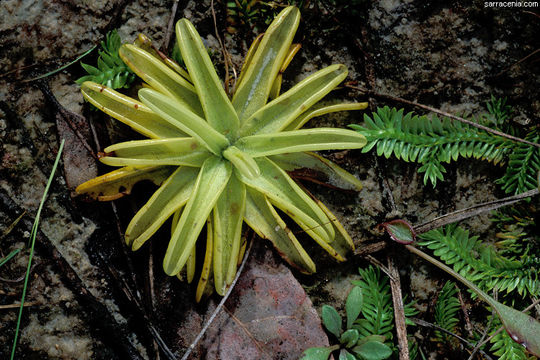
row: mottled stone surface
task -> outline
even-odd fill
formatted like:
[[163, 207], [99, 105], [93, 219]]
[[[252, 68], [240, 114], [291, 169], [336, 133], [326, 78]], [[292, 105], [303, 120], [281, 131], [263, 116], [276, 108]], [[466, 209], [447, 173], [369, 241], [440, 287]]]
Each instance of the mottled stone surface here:
[[[387, 0], [375, 2], [356, 0], [349, 7], [325, 5], [313, 0], [303, 12], [303, 22], [297, 37], [304, 47], [287, 70], [284, 83], [287, 88], [318, 69], [333, 63], [345, 63], [349, 69], [349, 79], [362, 86], [457, 113], [478, 114], [491, 94], [507, 97], [516, 110], [515, 120], [522, 124], [537, 122], [540, 109], [539, 67], [538, 56], [515, 64], [539, 48], [538, 17], [521, 9], [484, 8], [483, 1], [418, 2]], [[125, 41], [132, 41], [140, 31], [150, 35], [159, 45], [163, 41], [173, 1], [143, 0], [1, 0], [0, 8], [0, 190], [32, 219], [37, 208], [59, 144], [55, 120], [55, 111], [35, 82], [23, 81], [54, 69], [74, 59], [102, 38], [107, 31], [116, 28]], [[126, 261], [114, 214], [109, 204], [86, 204], [72, 198], [60, 170], [42, 214], [41, 230], [70, 263], [87, 287], [131, 333], [128, 340], [143, 358], [154, 358], [154, 345], [107, 268], [112, 267], [131, 284], [133, 271], [147, 312], [158, 319], [157, 326], [168, 342], [176, 338], [168, 332], [177, 320], [166, 316], [175, 313], [170, 307], [182, 307], [193, 300], [193, 290], [162, 274], [160, 265], [168, 230], [159, 231], [155, 239], [154, 273], [148, 273], [148, 247], [131, 256], [133, 268]], [[357, 195], [344, 194], [318, 186], [309, 186], [342, 221], [357, 243], [376, 240], [375, 225], [397, 214], [414, 223], [424, 221], [446, 212], [502, 196], [492, 182], [502, 174], [500, 168], [478, 161], [463, 161], [447, 166], [446, 180], [433, 189], [424, 185], [414, 165], [379, 159], [359, 151], [346, 151], [327, 155], [363, 181], [365, 189]], [[62, 282], [52, 260], [38, 254], [27, 299], [33, 305], [25, 309], [19, 351], [21, 358], [59, 359], [120, 359], [97, 329], [89, 328], [82, 315], [85, 311]], [[307, 245], [318, 264], [318, 274], [311, 277], [297, 275], [318, 310], [325, 303], [334, 303], [340, 310], [350, 288], [349, 279], [357, 277], [356, 267], [366, 265], [366, 259], [354, 259], [338, 267], [315, 246]], [[92, 136], [88, 142], [100, 151], [114, 139], [125, 137], [126, 129], [107, 120], [84, 104], [75, 80], [84, 74], [76, 64], [46, 80], [53, 94], [66, 109], [83, 115], [95, 125], [100, 143], [97, 147]], [[177, 17], [185, 16], [192, 20], [208, 46], [214, 62], [220, 66], [222, 60], [210, 9], [210, 1], [180, 1]], [[240, 28], [236, 34], [226, 36], [225, 42], [236, 68], [240, 68], [243, 56], [255, 34], [247, 28]], [[135, 211], [149, 195], [144, 184], [137, 187], [133, 196], [118, 202], [119, 226], [122, 232]], [[0, 358], [6, 358], [10, 350], [16, 318], [16, 309], [0, 309]], [[429, 300], [428, 273], [423, 270], [410, 279], [406, 273], [403, 281], [424, 307]], [[27, 242], [30, 229], [19, 227], [0, 241], [0, 258]], [[313, 126], [344, 126], [362, 121], [362, 113], [333, 115], [312, 121]], [[0, 282], [0, 304], [17, 303], [22, 287], [21, 282]], [[0, 277], [17, 280], [24, 272], [27, 256], [19, 256], [0, 269]], [[484, 215], [466, 223], [476, 234], [489, 232], [490, 224]], [[4, 231], [16, 219], [4, 203], [0, 205], [0, 231]], [[228, 25], [222, 2], [216, 2], [217, 26], [220, 35]], [[360, 100], [365, 99], [354, 91], [340, 90], [332, 95], [335, 99]], [[415, 263], [410, 256], [402, 256], [400, 264], [404, 270]], [[383, 192], [385, 181], [397, 208], [392, 208]], [[159, 292], [150, 295], [149, 276], [154, 276]], [[180, 355], [182, 344], [169, 344]], [[93, 63], [96, 59], [95, 52], [84, 62]], [[387, 105], [380, 100], [371, 106]], [[204, 303], [197, 310], [204, 313]]]

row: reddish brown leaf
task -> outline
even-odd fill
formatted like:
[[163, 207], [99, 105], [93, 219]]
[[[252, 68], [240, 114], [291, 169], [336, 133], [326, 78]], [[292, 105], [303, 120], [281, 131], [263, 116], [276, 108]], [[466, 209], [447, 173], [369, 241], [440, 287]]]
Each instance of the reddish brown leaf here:
[[89, 126], [85, 118], [65, 110], [57, 112], [56, 120], [59, 138], [65, 140], [65, 149], [63, 153], [63, 157], [64, 171], [67, 185], [69, 189], [74, 189], [84, 182], [97, 176], [97, 166], [96, 161], [90, 152], [84, 139], [90, 139], [91, 135]]
[[[198, 346], [199, 354], [191, 357], [191, 359], [201, 358], [216, 359], [298, 359], [306, 348], [317, 346], [329, 346], [328, 339], [321, 326], [320, 319], [305, 292], [288, 268], [265, 246], [255, 246], [244, 271], [223, 310], [215, 320]], [[186, 318], [183, 328], [178, 331], [183, 343], [189, 345], [197, 334], [194, 330], [202, 327], [200, 316], [191, 313]], [[205, 318], [209, 317], [215, 308], [215, 303], [208, 308]]]

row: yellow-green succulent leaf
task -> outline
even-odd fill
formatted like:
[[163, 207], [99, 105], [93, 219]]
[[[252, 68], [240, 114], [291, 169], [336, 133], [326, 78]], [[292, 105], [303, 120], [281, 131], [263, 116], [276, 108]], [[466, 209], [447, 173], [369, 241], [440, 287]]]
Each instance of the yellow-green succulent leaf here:
[[351, 237], [345, 229], [341, 223], [331, 211], [319, 200], [313, 197], [312, 197], [329, 218], [332, 223], [337, 231], [334, 240], [332, 244], [332, 248], [345, 260], [347, 255], [355, 248], [353, 241]]
[[244, 184], [233, 174], [230, 178], [228, 183], [217, 202], [213, 212], [214, 236], [214, 253], [213, 262], [215, 287], [218, 294], [224, 295], [228, 286], [233, 280], [236, 272], [241, 240], [243, 218], [245, 207], [246, 192]]
[[282, 83], [283, 78], [283, 74], [286, 69], [298, 51], [300, 50], [301, 46], [300, 44], [292, 44], [286, 57], [271, 88], [268, 99], [272, 100], [278, 97], [280, 94]]
[[213, 230], [212, 219], [213, 218], [209, 217], [206, 222], [207, 226], [207, 233], [204, 260], [199, 281], [197, 286], [195, 299], [197, 303], [201, 300], [204, 294], [211, 275], [212, 264], [213, 260]]
[[196, 139], [209, 150], [216, 155], [221, 155], [221, 152], [230, 144], [226, 137], [217, 131], [207, 122], [202, 118], [195, 114], [182, 104], [152, 89], [142, 89], [138, 91], [140, 99], [155, 112], [168, 122], [190, 135]]
[[127, 244], [132, 246], [133, 250], [139, 249], [163, 224], [173, 213], [178, 212], [186, 204], [193, 189], [199, 169], [187, 167], [179, 167], [160, 187], [152, 196], [148, 201], [136, 214], [130, 222], [125, 233], [125, 240]]
[[268, 99], [271, 100], [273, 100], [279, 96], [281, 89], [283, 77], [284, 76], [280, 73], [279, 73], [276, 78], [274, 82], [270, 91]]
[[287, 7], [276, 17], [267, 30], [248, 65], [243, 70], [242, 81], [237, 87], [232, 103], [242, 123], [260, 108], [266, 104], [271, 88], [278, 73], [289, 51], [292, 40], [297, 29], [300, 19], [300, 11], [295, 7]]
[[104, 156], [100, 157], [100, 161], [110, 166], [143, 165], [181, 165], [195, 167], [201, 167], [204, 161], [212, 154], [199, 144], [195, 139], [188, 137], [178, 138], [147, 140], [138, 140], [125, 142], [112, 145], [106, 148]]
[[366, 143], [366, 138], [357, 132], [351, 130], [334, 128], [316, 128], [312, 129], [304, 129], [278, 133], [274, 134], [266, 134], [247, 136], [237, 141], [235, 145], [243, 152], [253, 157], [257, 157], [287, 153], [324, 150], [357, 149], [363, 147]]
[[331, 105], [325, 104], [316, 104], [307, 111], [302, 114], [296, 118], [283, 129], [283, 131], [288, 131], [295, 130], [300, 128], [306, 123], [313, 118], [327, 114], [340, 111], [363, 110], [368, 107], [368, 102], [363, 102], [361, 103], [340, 103]]
[[181, 208], [174, 212], [174, 213], [172, 217], [171, 224], [171, 229], [170, 234], [174, 233], [175, 230], [179, 219], [182, 212], [183, 208]]
[[354, 176], [331, 161], [311, 152], [301, 152], [297, 153], [290, 153], [270, 156], [269, 158], [285, 171], [290, 172], [297, 172], [305, 169], [309, 175], [311, 172], [313, 180], [320, 180], [317, 182], [323, 182], [340, 189], [352, 191], [359, 191], [363, 188], [361, 182]]
[[142, 134], [151, 138], [161, 138], [185, 136], [184, 132], [165, 121], [144, 104], [103, 85], [88, 81], [81, 84], [81, 90], [85, 99], [102, 111], [132, 128], [134, 130]]
[[292, 232], [277, 213], [266, 197], [257, 191], [248, 187], [247, 189], [246, 206], [244, 219], [249, 226], [262, 238], [270, 240], [282, 257], [292, 266], [296, 268], [303, 273], [310, 274], [316, 272], [316, 267], [313, 261], [298, 241]]
[[195, 245], [192, 249], [191, 253], [188, 258], [186, 264], [186, 278], [189, 285], [193, 280], [195, 274], [196, 266], [196, 249]]
[[175, 99], [196, 114], [203, 117], [202, 108], [194, 86], [173, 70], [149, 53], [134, 45], [128, 44], [123, 44], [119, 50], [119, 54], [124, 62], [142, 79], [153, 88], [164, 94]]
[[134, 45], [146, 51], [165, 64], [175, 71], [187, 80], [191, 82], [189, 75], [186, 70], [185, 70], [176, 62], [157, 49], [152, 43], [150, 38], [143, 34], [139, 34], [135, 41], [134, 40]]
[[182, 56], [194, 85], [196, 89], [207, 120], [210, 125], [220, 133], [230, 138], [235, 138], [239, 125], [238, 117], [217, 75], [211, 60], [201, 39], [198, 33], [192, 24], [186, 19], [181, 19], [176, 23], [177, 40]]
[[271, 202], [288, 215], [296, 222], [312, 237], [327, 242], [332, 242], [334, 235], [334, 229], [326, 215], [314, 201], [280, 168], [265, 157], [256, 159], [262, 175], [256, 178], [247, 178], [235, 169], [235, 172], [241, 181], [264, 194], [269, 198]]
[[284, 129], [299, 116], [326, 95], [340, 83], [344, 80], [347, 75], [347, 70], [345, 66], [340, 64], [336, 64], [321, 70], [309, 76], [280, 96], [256, 111], [251, 117], [246, 120], [241, 129], [240, 136], [269, 133], [274, 133]]
[[290, 47], [286, 57], [282, 64], [282, 65], [279, 72], [283, 74], [293, 59], [294, 57], [301, 48], [301, 44], [292, 44]]
[[200, 232], [230, 177], [232, 170], [231, 164], [218, 157], [210, 157], [205, 162], [201, 168], [192, 193], [180, 217], [174, 233], [173, 233], [166, 252], [163, 263], [164, 271], [171, 276], [175, 275], [183, 268]]
[[128, 166], [108, 173], [92, 179], [80, 185], [76, 188], [76, 192], [80, 195], [84, 194], [94, 199], [101, 201], [108, 201], [117, 199], [130, 193], [134, 185], [139, 182], [145, 180], [151, 180], [154, 184], [159, 185], [169, 177], [174, 171], [176, 167], [164, 166], [146, 166], [136, 167]]
[[[244, 62], [242, 66], [240, 74], [236, 82], [235, 89], [237, 89], [238, 89], [242, 82], [244, 78], [245, 72], [251, 65], [252, 64], [253, 58], [258, 47], [259, 46], [264, 35], [264, 33], [259, 35], [258, 35], [256, 39], [251, 44], [245, 57]], [[236, 90], [235, 91], [236, 94]]]
[[260, 176], [260, 170], [256, 162], [251, 156], [240, 150], [235, 146], [231, 146], [223, 152], [223, 157], [230, 161], [238, 171], [239, 171], [245, 176], [251, 178], [255, 178]]

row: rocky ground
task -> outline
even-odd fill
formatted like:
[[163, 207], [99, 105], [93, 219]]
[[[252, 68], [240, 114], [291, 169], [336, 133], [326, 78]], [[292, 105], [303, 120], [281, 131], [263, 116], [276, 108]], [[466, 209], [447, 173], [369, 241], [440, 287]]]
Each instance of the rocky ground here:
[[[127, 252], [120, 237], [131, 217], [150, 195], [148, 183], [137, 186], [132, 196], [118, 200], [113, 208], [109, 203], [85, 203], [71, 194], [78, 181], [106, 171], [106, 166], [76, 161], [89, 156], [65, 122], [75, 123], [94, 152], [127, 135], [124, 128], [117, 126], [84, 103], [75, 80], [84, 74], [78, 63], [59, 73], [39, 81], [27, 81], [67, 63], [103, 39], [108, 30], [117, 29], [124, 41], [130, 42], [142, 31], [160, 44], [165, 40], [173, 1], [147, 0], [3, 0], [0, 4], [0, 231], [5, 232], [20, 214], [26, 214], [7, 236], [0, 236], [0, 258], [28, 242], [30, 229], [58, 148], [60, 138], [71, 134], [70, 159], [63, 159], [42, 214], [38, 242], [17, 351], [19, 359], [157, 359], [160, 336], [176, 356], [180, 356], [199, 331], [208, 312], [220, 300], [217, 296], [194, 307], [193, 288], [163, 274], [160, 265], [168, 230], [159, 231], [153, 244], [136, 253]], [[367, 89], [412, 100], [457, 114], [477, 114], [485, 111], [485, 103], [492, 95], [506, 97], [515, 110], [514, 120], [518, 127], [538, 122], [540, 112], [539, 55], [533, 53], [540, 46], [538, 8], [488, 8], [483, 1], [310, 1], [302, 9], [303, 22], [296, 37], [303, 47], [285, 74], [285, 88], [316, 70], [333, 63], [344, 63], [349, 69], [348, 81]], [[315, 313], [326, 302], [341, 308], [359, 266], [367, 263], [366, 257], [352, 256], [347, 263], [338, 266], [315, 247], [309, 249], [318, 263], [318, 273], [310, 278], [291, 271], [262, 244], [253, 249], [246, 273], [222, 313], [194, 357], [225, 358], [233, 351], [244, 358], [297, 358], [305, 347], [328, 344]], [[388, 218], [401, 217], [417, 224], [447, 212], [504, 196], [492, 182], [503, 174], [503, 169], [480, 161], [460, 161], [447, 166], [446, 179], [435, 188], [424, 186], [415, 165], [381, 158], [355, 151], [324, 154], [362, 180], [365, 189], [353, 196], [320, 186], [309, 186], [340, 218], [359, 248], [382, 239], [373, 228]], [[215, 29], [224, 39], [236, 69], [240, 69], [245, 52], [269, 15], [254, 18], [255, 27], [239, 24], [232, 33], [223, 1], [215, 1], [216, 27], [213, 20], [210, 1], [180, 1], [175, 19], [190, 18], [206, 42], [216, 64], [223, 64]], [[17, 315], [16, 304], [20, 296], [28, 255], [20, 255], [0, 269], [0, 359], [9, 357]], [[404, 289], [417, 299], [419, 308], [425, 307], [440, 281], [435, 273], [411, 255], [397, 256]], [[276, 313], [266, 313], [268, 307], [258, 292], [250, 294], [265, 267], [265, 294], [272, 289], [272, 281], [290, 282], [291, 294], [273, 294], [275, 302], [292, 303]], [[342, 126], [363, 121], [361, 112], [324, 117], [313, 126]], [[487, 236], [493, 230], [486, 216], [478, 216], [466, 224], [475, 234]], [[367, 100], [358, 91], [343, 89], [332, 94], [336, 99]], [[370, 109], [385, 105], [402, 107], [402, 104], [370, 99]], [[272, 334], [254, 324], [271, 317]], [[386, 249], [373, 256], [385, 263], [393, 250]], [[83, 61], [91, 64], [96, 58], [95, 51]], [[285, 333], [286, 344], [272, 335]], [[233, 335], [244, 333], [243, 338], [235, 343]], [[280, 324], [280, 315], [292, 321]], [[232, 346], [251, 342], [243, 348]]]

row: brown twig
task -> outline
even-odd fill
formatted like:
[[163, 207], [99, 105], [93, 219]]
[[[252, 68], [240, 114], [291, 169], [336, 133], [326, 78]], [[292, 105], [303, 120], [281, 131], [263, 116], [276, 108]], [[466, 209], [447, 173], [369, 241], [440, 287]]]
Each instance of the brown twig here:
[[512, 204], [529, 197], [537, 195], [539, 191], [537, 188], [520, 194], [484, 203], [475, 205], [471, 207], [446, 214], [421, 224], [414, 227], [416, 234], [424, 233], [433, 229], [468, 218], [474, 216], [478, 215], [484, 212], [494, 210], [498, 208]]
[[405, 317], [401, 286], [399, 272], [395, 264], [392, 256], [387, 256], [388, 270], [394, 276], [390, 278], [390, 284], [392, 296], [396, 331], [398, 339], [399, 357], [400, 360], [410, 360], [409, 352]]
[[497, 73], [494, 77], [498, 77], [502, 75], [513, 67], [525, 61], [536, 54], [540, 52], [540, 49], [536, 49], [536, 50], [511, 65]]
[[540, 19], [540, 15], [531, 11], [524, 10], [521, 12], [525, 13], [530, 14]]
[[[473, 348], [476, 346], [472, 343], [458, 335], [450, 331], [435, 324], [433, 324], [423, 320], [415, 318], [408, 318], [412, 321], [418, 325], [425, 327], [443, 332], [447, 334], [456, 338], [468, 346], [468, 347]], [[493, 360], [491, 357], [482, 350], [478, 350], [486, 359]]]
[[171, 14], [169, 20], [164, 40], [161, 47], [161, 51], [167, 54], [169, 53], [170, 41], [171, 41], [172, 31], [174, 25], [174, 21], [176, 16], [179, 0], [174, 0], [173, 5], [171, 10]]
[[209, 319], [204, 326], [195, 339], [188, 348], [181, 359], [182, 360], [187, 360], [193, 351], [195, 347], [202, 338], [221, 310], [232, 292], [241, 274], [249, 256], [253, 243], [253, 239], [252, 239], [245, 253], [244, 258], [238, 270], [236, 275], [229, 288], [216, 308]]
[[[229, 84], [230, 80], [229, 71], [229, 63], [234, 75], [234, 81], [236, 84], [237, 75], [236, 70], [233, 65], [231, 57], [223, 43], [219, 34], [217, 26], [217, 21], [214, 6], [214, 0], [211, 0], [211, 9], [214, 25], [215, 34], [218, 41], [220, 45], [223, 57], [225, 68], [225, 77], [224, 82], [225, 90], [226, 94], [230, 96], [230, 91]], [[230, 89], [234, 89], [233, 85]]]
[[387, 242], [385, 241], [380, 241], [375, 243], [366, 245], [362, 245], [362, 246], [355, 249], [354, 251], [354, 255], [357, 256], [365, 256], [379, 251], [382, 250], [387, 247]]
[[432, 107], [411, 101], [402, 98], [387, 94], [379, 93], [373, 91], [349, 84], [345, 84], [344, 86], [361, 92], [367, 95], [402, 103], [436, 113], [440, 115], [463, 123], [501, 137], [503, 137], [513, 141], [523, 143], [540, 148], [540, 144], [536, 143], [510, 135], [490, 128], [488, 127], [449, 113]]
[[[0, 305], [0, 310], [9, 309], [16, 309], [20, 308], [21, 304], [19, 303], [13, 303], [15, 304]], [[37, 305], [41, 305], [43, 304], [37, 301], [33, 301], [35, 302], [26, 302], [22, 305], [25, 307], [28, 307]]]
[[[472, 360], [474, 356], [480, 349], [483, 345], [483, 341], [487, 338], [489, 330], [491, 327], [492, 322], [495, 315], [495, 312], [492, 308], [492, 316], [491, 316], [487, 325], [483, 333], [481, 338], [477, 343], [477, 344], [473, 350], [472, 350], [468, 360]], [[473, 336], [472, 329], [469, 332], [469, 336], [471, 337]], [[461, 301], [461, 292], [459, 292], [460, 298]]]

